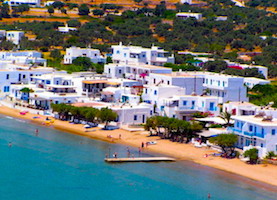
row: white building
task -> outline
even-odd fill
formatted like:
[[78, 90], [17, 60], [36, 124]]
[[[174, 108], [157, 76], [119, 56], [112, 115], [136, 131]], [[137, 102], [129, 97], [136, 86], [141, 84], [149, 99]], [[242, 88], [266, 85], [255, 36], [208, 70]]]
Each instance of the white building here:
[[250, 146], [250, 145], [259, 149], [259, 156], [264, 157], [268, 151], [273, 151], [277, 154], [277, 119], [269, 116], [263, 116], [265, 117], [260, 116], [256, 115], [258, 116], [232, 116], [235, 121], [234, 126], [233, 128], [228, 128], [229, 132], [233, 132], [239, 136], [237, 144], [237, 147], [245, 149], [246, 148]]
[[58, 31], [63, 33], [67, 33], [71, 31], [77, 31], [77, 28], [73, 27], [68, 27], [67, 23], [64, 27], [58, 27]]
[[80, 57], [86, 57], [90, 58], [93, 63], [105, 63], [106, 61], [106, 59], [101, 55], [99, 50], [97, 49], [84, 48], [76, 47], [71, 47], [66, 49], [66, 54], [64, 57], [64, 64], [72, 64], [72, 62], [75, 58]]
[[183, 4], [187, 3], [188, 4], [192, 4], [192, 0], [181, 0], [179, 1]]
[[24, 32], [22, 31], [7, 31], [6, 34], [6, 40], [8, 40], [12, 42], [17, 45], [19, 44], [21, 40], [24, 35]]
[[135, 64], [147, 64], [151, 65], [162, 66], [166, 63], [173, 63], [175, 62], [174, 55], [169, 53], [169, 52], [162, 49], [162, 48], [155, 46], [150, 47], [152, 48], [145, 48], [138, 46], [126, 46], [121, 44], [123, 43], [119, 43], [119, 45], [114, 45], [111, 47], [113, 52], [112, 54], [112, 58], [114, 63]]
[[41, 53], [37, 51], [0, 51], [0, 62], [2, 63], [7, 61], [7, 63], [18, 64], [41, 64], [45, 66], [46, 64], [46, 59], [43, 59]]
[[253, 77], [245, 77], [244, 79], [244, 83], [247, 87], [251, 89], [252, 88], [256, 85], [263, 85], [270, 84], [270, 81], [268, 80], [261, 79]]
[[73, 104], [74, 106], [81, 107], [93, 107], [98, 109], [105, 108], [107, 108], [106, 107], [111, 109], [118, 114], [118, 117], [116, 121], [119, 126], [126, 125], [138, 124], [142, 124], [145, 123], [147, 118], [152, 116], [153, 113], [152, 106], [148, 104], [143, 103], [134, 105], [130, 104], [119, 104], [121, 103], [114, 104], [101, 102], [97, 102], [93, 101], [95, 102], [85, 103], [77, 103]]
[[163, 99], [163, 109], [164, 113], [166, 116], [180, 119], [185, 120], [190, 120], [192, 116], [192, 114], [198, 112], [209, 113], [211, 117], [212, 116], [216, 116], [219, 115], [220, 109], [219, 111], [218, 104], [218, 97], [212, 96], [207, 96], [187, 95], [174, 95], [173, 97], [169, 98]]
[[122, 125], [142, 124], [144, 124], [145, 123], [147, 118], [151, 117], [152, 113], [153, 113], [152, 108], [150, 105], [144, 104], [132, 105], [129, 104], [125, 105], [116, 105], [109, 107], [118, 114], [118, 118], [117, 121]]
[[162, 84], [160, 85], [145, 85], [143, 89], [143, 93], [142, 96], [141, 96], [144, 102], [154, 105], [156, 105], [156, 109], [155, 112], [160, 113], [163, 111], [163, 107], [164, 105], [161, 99], [173, 97], [175, 95], [184, 95], [185, 93], [185, 89], [177, 86], [168, 85], [164, 85]]
[[30, 82], [32, 76], [40, 76], [43, 74], [51, 73], [53, 70], [53, 68], [49, 69], [50, 68], [38, 68], [36, 69], [31, 69], [27, 70], [19, 69], [4, 69], [0, 70], [0, 93], [10, 94], [9, 93], [11, 84], [22, 83], [26, 84]]
[[20, 6], [18, 5], [26, 4], [33, 7], [40, 6], [41, 0], [8, 0], [4, 2], [7, 3], [11, 6]]
[[[49, 110], [51, 106], [51, 103], [57, 104], [64, 103], [75, 103], [80, 97], [76, 91], [76, 86], [74, 86], [74, 82], [72, 80], [72, 75], [64, 74], [45, 74], [40, 76], [32, 76], [31, 84], [11, 85], [11, 97], [15, 97], [18, 100], [23, 100], [27, 101], [32, 108], [38, 109]], [[33, 90], [33, 92], [29, 93], [26, 98], [26, 94], [22, 93], [20, 90], [27, 87]]]
[[163, 74], [151, 73], [149, 76], [149, 83], [155, 85], [159, 84], [163, 84], [177, 86], [185, 88], [185, 93], [186, 95], [190, 95], [194, 93], [200, 95], [203, 93], [203, 88], [204, 90], [203, 83], [203, 77], [201, 77], [193, 75], [188, 74], [184, 72], [173, 72], [169, 74]]
[[152, 73], [169, 74], [173, 71], [171, 70], [173, 69], [159, 66], [147, 65], [143, 65], [119, 64], [106, 64], [104, 67], [104, 73], [110, 78], [125, 78], [133, 80], [137, 80], [141, 81], [142, 84], [147, 84], [149, 81], [149, 75]]
[[247, 93], [247, 89], [245, 85], [244, 84], [244, 77], [242, 77], [227, 75], [222, 74], [212, 73], [194, 72], [196, 73], [190, 73], [193, 74], [198, 75], [203, 77], [204, 78], [203, 85], [208, 91], [209, 89], [209, 94], [213, 96], [217, 96], [221, 98], [220, 99], [219, 103], [223, 103], [229, 101], [248, 101]]
[[198, 20], [202, 19], [202, 13], [198, 13], [184, 12], [179, 12], [181, 13], [177, 13], [176, 16], [176, 17], [181, 19], [194, 18]]
[[235, 102], [231, 102], [225, 103], [223, 105], [223, 110], [224, 112], [228, 112], [232, 114], [233, 115], [238, 116], [255, 115], [256, 111], [259, 107], [251, 103], [247, 102], [237, 102], [233, 101]]

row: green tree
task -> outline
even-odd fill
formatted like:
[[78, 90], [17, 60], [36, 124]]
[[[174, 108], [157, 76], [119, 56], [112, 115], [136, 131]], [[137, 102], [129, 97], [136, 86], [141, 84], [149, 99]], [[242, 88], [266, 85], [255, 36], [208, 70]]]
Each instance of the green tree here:
[[233, 157], [235, 156], [234, 152], [235, 148], [235, 143], [236, 143], [238, 139], [237, 135], [233, 134], [219, 134], [218, 136], [210, 138], [209, 141], [210, 142], [215, 144], [221, 147], [222, 150], [225, 155], [226, 153], [226, 157]]
[[68, 26], [71, 27], [80, 27], [81, 25], [80, 21], [76, 19], [72, 19], [72, 20], [67, 21]]
[[85, 4], [83, 4], [79, 6], [78, 10], [78, 14], [81, 15], [88, 15], [90, 12], [89, 7]]
[[256, 164], [259, 158], [258, 155], [258, 149], [254, 148], [248, 150], [246, 150], [243, 155], [246, 157], [250, 158], [249, 159], [250, 164]]
[[63, 2], [59, 1], [55, 1], [52, 5], [53, 7], [59, 9], [63, 8], [65, 4]]
[[51, 15], [55, 12], [54, 8], [51, 6], [49, 7], [48, 8], [48, 13]]
[[57, 49], [55, 49], [50, 52], [50, 57], [54, 58], [55, 59], [61, 59], [62, 57], [62, 56], [59, 50]]
[[85, 114], [85, 119], [90, 122], [95, 122], [97, 115], [98, 117], [99, 110], [94, 108], [89, 108]]
[[103, 16], [105, 12], [104, 11], [99, 9], [95, 9], [94, 11], [93, 9], [93, 15], [98, 16]]
[[101, 108], [100, 112], [99, 113], [98, 117], [104, 124], [105, 122], [105, 127], [107, 126], [109, 122], [116, 120], [117, 116], [117, 113], [116, 113], [110, 109], [108, 108]]
[[87, 71], [92, 69], [92, 63], [90, 59], [91, 58], [85, 57], [79, 57], [75, 58], [72, 62], [73, 64], [77, 66], [81, 66], [83, 69], [83, 71]]

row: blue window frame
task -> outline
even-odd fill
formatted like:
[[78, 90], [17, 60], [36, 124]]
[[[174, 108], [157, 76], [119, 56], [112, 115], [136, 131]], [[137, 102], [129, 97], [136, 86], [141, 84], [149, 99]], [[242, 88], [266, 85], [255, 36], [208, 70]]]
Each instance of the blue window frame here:
[[251, 124], [249, 127], [249, 131], [252, 132], [253, 130], [253, 126]]
[[134, 119], [136, 122], [137, 118], [137, 115], [134, 115]]
[[272, 135], [275, 135], [275, 131], [276, 133], [275, 129], [272, 129]]
[[186, 106], [187, 105], [187, 101], [183, 101], [183, 106]]
[[157, 90], [154, 90], [154, 95], [157, 95]]

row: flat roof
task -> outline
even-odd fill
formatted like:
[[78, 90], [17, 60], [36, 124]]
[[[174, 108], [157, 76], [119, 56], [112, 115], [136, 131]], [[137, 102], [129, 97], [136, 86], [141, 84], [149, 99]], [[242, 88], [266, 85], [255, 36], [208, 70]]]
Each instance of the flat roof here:
[[254, 124], [256, 124], [262, 126], [277, 126], [277, 119], [275, 118], [272, 119], [272, 121], [262, 121], [263, 119], [263, 117], [256, 117], [253, 115], [249, 116], [232, 116], [233, 119], [247, 122]]

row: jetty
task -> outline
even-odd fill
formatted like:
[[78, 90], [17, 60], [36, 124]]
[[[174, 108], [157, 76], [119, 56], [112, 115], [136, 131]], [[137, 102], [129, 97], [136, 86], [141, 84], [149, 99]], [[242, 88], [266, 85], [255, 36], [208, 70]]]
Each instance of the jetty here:
[[164, 161], [168, 162], [172, 162], [177, 160], [176, 159], [168, 157], [133, 157], [135, 158], [132, 157], [128, 158], [105, 158], [105, 161], [108, 162], [166, 162]]

